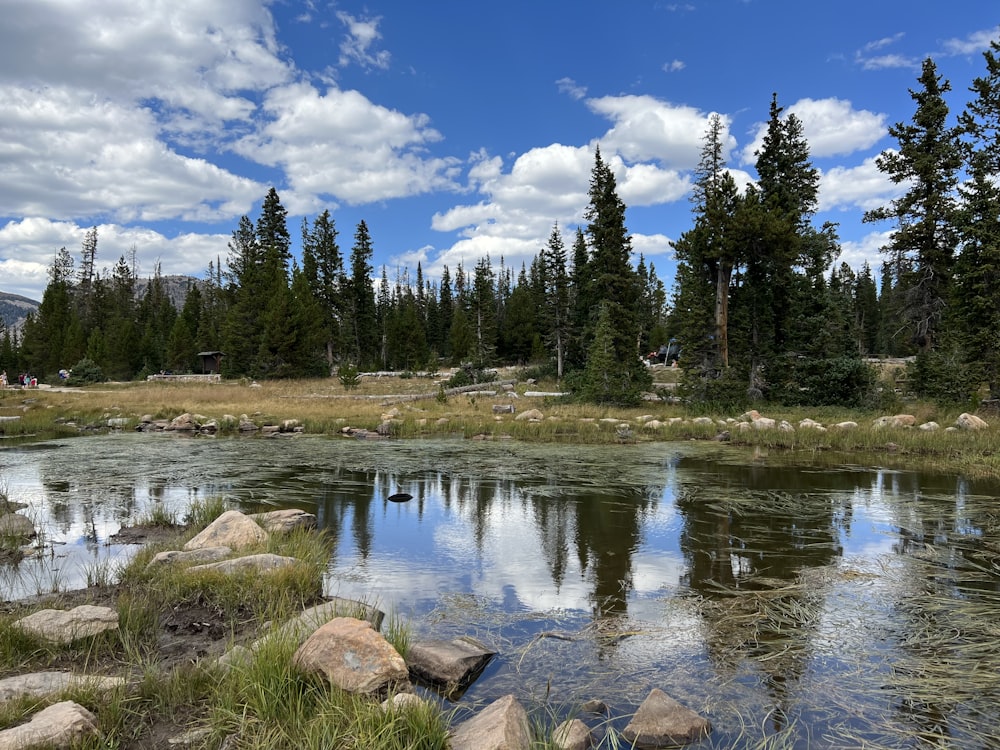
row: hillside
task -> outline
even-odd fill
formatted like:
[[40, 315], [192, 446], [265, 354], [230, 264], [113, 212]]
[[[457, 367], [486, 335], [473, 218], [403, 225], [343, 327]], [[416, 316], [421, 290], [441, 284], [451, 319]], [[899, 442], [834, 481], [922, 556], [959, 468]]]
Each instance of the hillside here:
[[4, 292], [0, 292], [0, 318], [6, 326], [12, 329], [19, 329], [28, 314], [37, 310], [40, 302], [18, 295]]

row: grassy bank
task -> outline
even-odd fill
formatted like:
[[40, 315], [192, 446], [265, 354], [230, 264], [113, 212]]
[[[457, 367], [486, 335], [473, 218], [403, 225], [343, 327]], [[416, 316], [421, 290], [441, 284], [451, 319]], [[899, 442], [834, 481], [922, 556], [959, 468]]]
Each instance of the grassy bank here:
[[[934, 420], [942, 429], [931, 433], [911, 428], [876, 428], [871, 424], [880, 413], [850, 409], [761, 408], [765, 416], [796, 426], [794, 431], [734, 429], [732, 422], [739, 414], [717, 413], [707, 425], [694, 422], [695, 414], [682, 405], [653, 400], [633, 409], [615, 409], [575, 403], [560, 398], [524, 396], [527, 391], [558, 392], [558, 383], [515, 384], [516, 398], [501, 391], [494, 396], [470, 393], [445, 396], [439, 383], [429, 377], [364, 377], [358, 388], [346, 392], [336, 379], [273, 381], [256, 384], [241, 380], [213, 384], [181, 383], [145, 383], [107, 384], [78, 389], [7, 390], [0, 393], [0, 416], [19, 416], [17, 420], [0, 421], [0, 433], [6, 438], [24, 436], [55, 437], [108, 428], [109, 420], [122, 420], [123, 429], [133, 429], [142, 417], [170, 419], [188, 411], [212, 419], [246, 414], [261, 426], [296, 419], [308, 433], [334, 435], [347, 428], [374, 430], [391, 415], [387, 430], [393, 438], [448, 436], [553, 442], [604, 443], [714, 439], [726, 432], [731, 443], [788, 453], [806, 459], [825, 452], [861, 453], [880, 463], [1000, 477], [1000, 417], [985, 416], [991, 427], [978, 432], [945, 432], [962, 410], [917, 402], [903, 403], [896, 411], [915, 415], [917, 425]], [[798, 429], [799, 422], [807, 417], [827, 425], [850, 421], [858, 423], [856, 429], [824, 431]], [[515, 415], [529, 409], [541, 410], [541, 421], [517, 420]], [[512, 405], [516, 413], [494, 414], [496, 405]], [[236, 429], [224, 424], [221, 431]]]
[[[274, 637], [227, 669], [220, 666], [216, 659], [236, 644], [247, 645], [322, 599], [322, 577], [331, 553], [328, 539], [320, 533], [303, 531], [271, 536], [268, 542], [245, 553], [270, 552], [297, 558], [301, 564], [262, 575], [255, 572], [227, 575], [217, 573], [189, 574], [182, 567], [164, 566], [146, 569], [155, 552], [178, 548], [198, 530], [194, 524], [145, 548], [124, 569], [103, 571], [86, 591], [65, 593], [47, 601], [11, 607], [0, 618], [0, 677], [50, 670], [69, 670], [80, 675], [125, 677], [125, 685], [105, 692], [88, 682], [45, 698], [20, 698], [0, 704], [0, 727], [9, 727], [58, 700], [75, 700], [97, 716], [101, 737], [81, 743], [81, 747], [151, 748], [169, 746], [168, 740], [189, 732], [190, 748], [227, 746], [251, 749], [291, 748], [445, 748], [448, 716], [432, 703], [384, 714], [377, 701], [351, 695], [297, 672], [291, 662], [298, 643], [293, 637]], [[66, 608], [83, 603], [110, 606], [119, 613], [119, 629], [60, 647], [31, 636], [13, 625], [16, 619], [44, 607]], [[407, 630], [394, 620], [385, 634], [397, 649], [405, 651]]]

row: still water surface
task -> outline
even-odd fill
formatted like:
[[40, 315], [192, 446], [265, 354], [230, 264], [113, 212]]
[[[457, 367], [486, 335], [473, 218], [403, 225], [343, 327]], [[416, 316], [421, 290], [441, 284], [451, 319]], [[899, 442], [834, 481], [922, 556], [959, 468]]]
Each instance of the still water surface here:
[[[590, 697], [603, 698], [617, 718], [632, 711], [655, 686], [712, 720], [715, 729], [706, 747], [932, 747], [991, 747], [1000, 717], [1000, 485], [829, 461], [806, 468], [788, 465], [782, 455], [758, 455], [716, 444], [688, 443], [598, 447], [479, 443], [457, 440], [371, 442], [304, 436], [291, 439], [188, 439], [171, 436], [119, 434], [16, 446], [0, 450], [0, 476], [12, 500], [23, 502], [55, 553], [0, 569], [0, 600], [86, 585], [87, 572], [133, 555], [135, 548], [109, 543], [110, 535], [159, 506], [181, 518], [192, 501], [220, 495], [246, 511], [297, 506], [315, 513], [337, 542], [325, 584], [328, 594], [364, 599], [406, 619], [418, 636], [474, 635], [501, 654], [461, 700], [476, 704], [513, 692], [535, 710], [562, 718]], [[414, 496], [407, 504], [387, 501], [397, 491]]]

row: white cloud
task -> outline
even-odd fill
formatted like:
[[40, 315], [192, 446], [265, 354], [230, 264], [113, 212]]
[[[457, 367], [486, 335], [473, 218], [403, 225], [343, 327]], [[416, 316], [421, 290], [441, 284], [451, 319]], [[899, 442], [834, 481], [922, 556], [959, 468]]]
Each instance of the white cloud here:
[[902, 40], [905, 36], [905, 32], [898, 32], [891, 36], [874, 40], [864, 45], [863, 50], [865, 52], [873, 52], [892, 45]]
[[680, 60], [676, 59], [666, 63], [662, 66], [664, 71], [668, 73], [678, 72], [682, 70], [686, 67], [684, 62]]
[[451, 158], [426, 158], [425, 147], [441, 138], [424, 114], [408, 115], [375, 104], [356, 91], [345, 91], [330, 87], [323, 95], [309, 83], [297, 83], [275, 88], [267, 94], [263, 107], [271, 119], [256, 134], [246, 136], [235, 144], [234, 149], [247, 158], [269, 166], [280, 166], [285, 172], [292, 190], [285, 206], [294, 214], [301, 205], [313, 205], [315, 196], [333, 195], [351, 205], [416, 195], [434, 190], [455, 190], [459, 161]]
[[673, 249], [671, 244], [672, 240], [665, 235], [659, 233], [650, 235], [635, 233], [631, 235], [631, 244], [634, 253], [639, 254], [640, 253], [648, 259], [652, 257], [666, 255], [672, 257]]
[[990, 42], [1000, 40], [1000, 26], [996, 26], [990, 29], [981, 30], [974, 32], [964, 39], [949, 39], [944, 42], [943, 47], [948, 54], [955, 55], [967, 55], [980, 53], [990, 48]]
[[881, 248], [889, 243], [891, 230], [869, 233], [859, 241], [846, 241], [841, 243], [841, 253], [837, 261], [847, 263], [853, 270], [860, 270], [866, 261], [876, 276], [884, 258], [881, 252]]
[[229, 218], [247, 210], [265, 190], [252, 180], [236, 176], [205, 160], [181, 156], [156, 138], [156, 122], [151, 111], [92, 97], [86, 92], [52, 88], [35, 89], [1, 86], [0, 99], [0, 215], [77, 217], [112, 216], [122, 221], [171, 219], [206, 220]]
[[164, 120], [196, 121], [200, 128], [216, 132], [223, 121], [246, 118], [255, 106], [245, 94], [260, 91], [289, 79], [293, 68], [281, 58], [272, 19], [265, 5], [251, 0], [96, 0], [82, 4], [57, 0], [37, 0], [31, 3], [16, 3], [4, 8], [4, 22], [0, 27], [0, 82], [35, 87], [65, 87], [92, 94], [96, 99], [130, 103], [156, 101]]
[[353, 62], [364, 68], [388, 69], [391, 59], [390, 52], [383, 50], [372, 50], [372, 45], [382, 37], [377, 28], [381, 19], [377, 17], [373, 18], [357, 18], [345, 12], [337, 12], [337, 18], [348, 28], [348, 37], [340, 46], [340, 65], [345, 66]]
[[587, 93], [587, 88], [578, 84], [572, 79], [564, 77], [556, 81], [557, 86], [559, 91], [567, 94], [574, 99], [579, 100], [584, 98]]
[[[874, 113], [867, 110], [855, 110], [849, 101], [833, 98], [818, 100], [804, 98], [787, 107], [783, 116], [793, 112], [801, 122], [804, 135], [808, 143], [811, 157], [819, 158], [838, 155], [844, 155], [869, 148], [879, 141], [887, 132], [886, 115]], [[753, 164], [756, 160], [756, 152], [761, 149], [767, 130], [767, 122], [756, 124], [753, 141], [741, 150], [740, 159], [741, 164]]]
[[859, 53], [855, 58], [857, 63], [865, 70], [874, 70], [904, 68], [919, 68], [920, 62], [916, 57], [897, 54], [892, 54], [870, 57], [868, 57]]
[[[628, 161], [658, 161], [666, 168], [691, 169], [696, 166], [702, 149], [704, 135], [708, 127], [710, 115], [688, 106], [671, 104], [649, 96], [626, 95], [587, 99], [587, 106], [593, 111], [606, 117], [615, 124], [601, 139], [602, 146], [615, 151]], [[724, 118], [726, 153], [735, 143], [728, 132], [728, 119]]]
[[[187, 233], [171, 238], [147, 228], [128, 227], [116, 224], [101, 224], [97, 226], [98, 240], [96, 265], [98, 269], [109, 269], [134, 246], [141, 278], [151, 276], [159, 264], [162, 274], [184, 274], [201, 276], [210, 262], [225, 261], [230, 235]], [[78, 261], [80, 248], [89, 227], [70, 222], [28, 217], [21, 220], [10, 221], [0, 229], [0, 246], [4, 247], [6, 258], [0, 261], [0, 266], [4, 271], [4, 290], [40, 300], [48, 280], [47, 271], [56, 251], [63, 246]]]
[[882, 172], [877, 168], [874, 156], [864, 160], [862, 164], [854, 167], [835, 167], [822, 173], [820, 177], [819, 198], [820, 210], [849, 209], [869, 210], [885, 205], [902, 194], [904, 187], [895, 184]]

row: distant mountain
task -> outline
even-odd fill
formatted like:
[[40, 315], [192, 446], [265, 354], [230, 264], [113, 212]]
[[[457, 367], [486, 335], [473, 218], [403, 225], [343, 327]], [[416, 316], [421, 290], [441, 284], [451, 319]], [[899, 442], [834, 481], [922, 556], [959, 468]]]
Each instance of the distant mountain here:
[[[168, 297], [174, 306], [179, 310], [183, 307], [187, 293], [192, 285], [202, 286], [205, 282], [192, 276], [180, 275], [165, 275], [159, 277]], [[151, 282], [151, 278], [142, 278], [136, 280], [136, 295], [138, 299], [143, 299]]]
[[[19, 329], [29, 313], [37, 311], [39, 307], [39, 302], [16, 294], [0, 292], [0, 318], [6, 326], [12, 329]], [[192, 285], [203, 285], [203, 281], [194, 277], [181, 275], [168, 275], [159, 277], [169, 299], [178, 310], [182, 308], [188, 291]], [[136, 280], [136, 291], [137, 299], [141, 299], [146, 293], [151, 281], [148, 277]]]
[[7, 327], [13, 330], [19, 329], [29, 313], [35, 312], [39, 308], [40, 302], [15, 294], [0, 292], [0, 318]]

